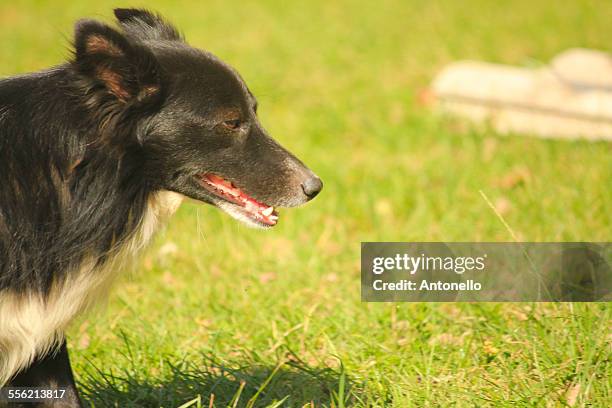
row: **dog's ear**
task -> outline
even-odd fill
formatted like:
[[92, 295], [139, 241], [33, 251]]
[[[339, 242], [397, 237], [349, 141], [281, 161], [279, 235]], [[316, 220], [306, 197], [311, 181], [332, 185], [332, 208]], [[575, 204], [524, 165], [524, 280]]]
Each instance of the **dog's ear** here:
[[82, 20], [76, 23], [75, 32], [75, 57], [73, 63], [77, 71], [91, 81], [89, 88], [102, 91], [112, 95], [121, 103], [137, 101], [141, 102], [149, 100], [160, 94], [161, 81], [160, 76], [161, 70], [152, 52], [140, 45], [131, 43], [124, 35], [107, 25], [93, 20]]
[[126, 34], [131, 37], [142, 41], [149, 40], [173, 40], [182, 41], [183, 39], [181, 35], [176, 28], [167, 22], [160, 16], [144, 9], [130, 9], [116, 8], [114, 13]]

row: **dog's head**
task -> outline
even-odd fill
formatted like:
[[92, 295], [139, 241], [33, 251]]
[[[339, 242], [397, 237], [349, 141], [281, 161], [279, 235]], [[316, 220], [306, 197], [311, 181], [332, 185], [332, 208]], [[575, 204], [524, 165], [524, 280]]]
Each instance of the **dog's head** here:
[[252, 226], [270, 227], [277, 223], [278, 215], [274, 207], [288, 207], [300, 205], [315, 197], [322, 188], [322, 181], [299, 160], [269, 136], [257, 118], [257, 101], [236, 71], [209, 53], [193, 48], [186, 44], [177, 30], [158, 16], [144, 10], [118, 9], [114, 11], [121, 27], [121, 32], [99, 22], [88, 20], [80, 21], [76, 26], [74, 67], [87, 83], [90, 103], [107, 114], [103, 122], [112, 121], [118, 126], [129, 121], [133, 147], [142, 153], [142, 175], [152, 188], [170, 190], [216, 206]]

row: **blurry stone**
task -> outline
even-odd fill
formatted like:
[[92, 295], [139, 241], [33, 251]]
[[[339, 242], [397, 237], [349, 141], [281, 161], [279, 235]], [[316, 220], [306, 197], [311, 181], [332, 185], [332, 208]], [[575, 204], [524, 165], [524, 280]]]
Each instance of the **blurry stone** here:
[[575, 49], [564, 52], [554, 59], [550, 66], [536, 69], [521, 68], [475, 61], [461, 61], [450, 64], [437, 75], [432, 84], [432, 91], [439, 109], [482, 123], [490, 124], [493, 128], [502, 133], [515, 132], [531, 134], [543, 137], [572, 138], [583, 138], [591, 140], [612, 140], [612, 64], [610, 55], [592, 50]]
[[550, 64], [553, 71], [561, 80], [566, 82], [575, 87], [590, 88], [602, 88], [612, 92], [612, 56], [604, 52], [600, 51], [581, 48], [574, 48], [563, 52], [555, 57]]

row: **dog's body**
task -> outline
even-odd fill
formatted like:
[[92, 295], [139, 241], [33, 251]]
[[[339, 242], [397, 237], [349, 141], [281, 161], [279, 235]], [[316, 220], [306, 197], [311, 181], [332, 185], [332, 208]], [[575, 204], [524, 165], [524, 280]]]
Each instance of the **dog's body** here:
[[28, 385], [63, 384], [73, 390], [73, 396], [64, 402], [68, 406], [79, 406], [67, 358], [64, 331], [73, 318], [107, 293], [113, 278], [130, 258], [149, 241], [157, 228], [177, 209], [184, 196], [212, 204], [251, 225], [266, 227], [275, 225], [278, 217], [272, 206], [296, 206], [311, 199], [321, 190], [321, 181], [298, 160], [269, 137], [256, 119], [256, 101], [237, 73], [210, 54], [189, 47], [173, 27], [148, 11], [116, 9], [122, 32], [95, 21], [78, 22], [75, 35], [75, 55], [73, 61], [49, 71], [0, 81], [0, 384]]
[[[107, 295], [116, 274], [124, 270], [126, 265], [149, 241], [157, 229], [171, 216], [181, 203], [183, 197], [173, 192], [163, 191], [153, 193], [147, 203], [140, 223], [124, 243], [111, 250], [108, 254], [84, 255], [80, 263], [76, 263], [72, 270], [64, 271], [68, 277], [64, 279], [50, 278], [54, 280], [47, 292], [28, 288], [24, 290], [7, 290], [0, 295], [0, 334], [0, 349], [7, 352], [0, 359], [0, 383], [4, 383], [10, 375], [31, 363], [35, 357], [48, 352], [61, 344], [64, 331], [73, 318]], [[95, 260], [104, 255], [107, 259], [100, 263]]]

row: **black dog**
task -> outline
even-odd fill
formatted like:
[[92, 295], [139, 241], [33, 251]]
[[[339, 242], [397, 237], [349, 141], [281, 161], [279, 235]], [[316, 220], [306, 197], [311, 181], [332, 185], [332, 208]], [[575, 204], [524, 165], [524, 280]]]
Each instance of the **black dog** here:
[[68, 398], [63, 399], [64, 406], [79, 406], [63, 334], [71, 320], [105, 293], [123, 262], [146, 244], [160, 223], [175, 211], [184, 196], [211, 204], [252, 226], [269, 227], [277, 224], [276, 206], [297, 206], [313, 198], [323, 188], [319, 178], [265, 133], [256, 116], [257, 102], [237, 72], [212, 55], [188, 46], [174, 27], [148, 11], [131, 9], [116, 9], [120, 30], [89, 19], [76, 24], [74, 59], [51, 70], [0, 81], [0, 385], [69, 387]]

